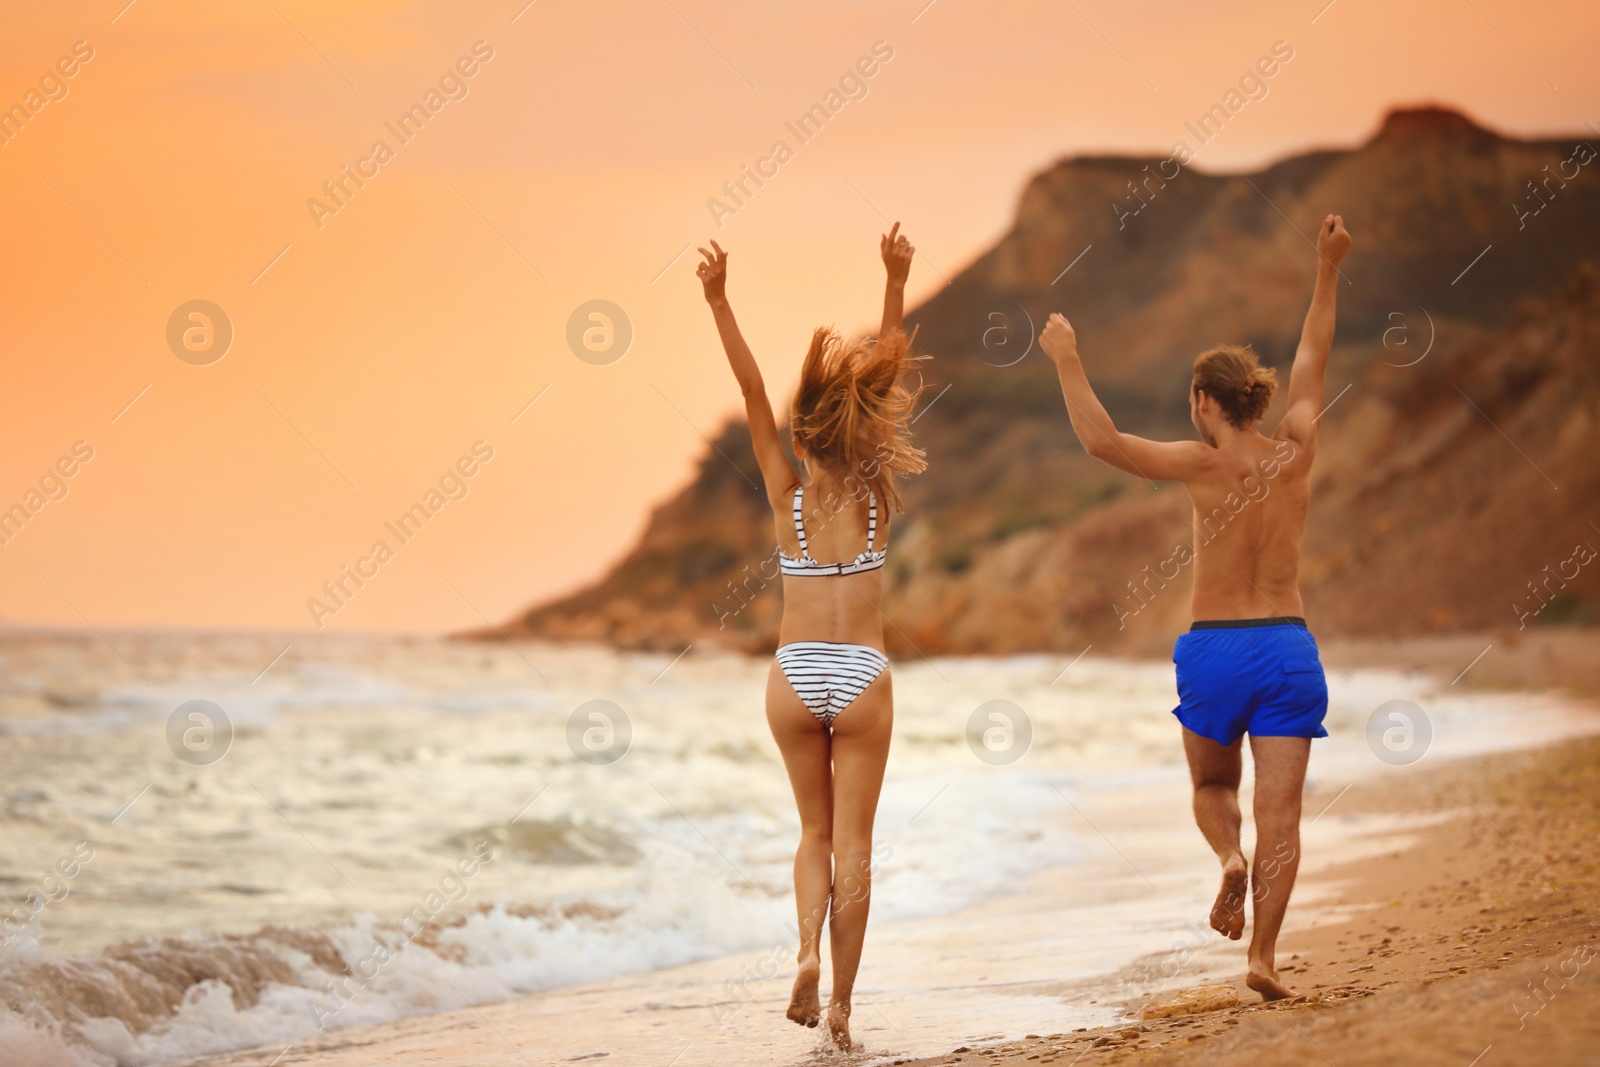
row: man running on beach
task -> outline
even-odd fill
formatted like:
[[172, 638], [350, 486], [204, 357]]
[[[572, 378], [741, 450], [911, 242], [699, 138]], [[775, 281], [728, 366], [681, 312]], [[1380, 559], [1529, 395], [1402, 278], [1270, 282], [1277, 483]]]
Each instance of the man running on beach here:
[[[1322, 736], [1328, 693], [1315, 641], [1305, 624], [1297, 571], [1324, 392], [1324, 377], [1334, 332], [1338, 265], [1352, 244], [1340, 215], [1329, 215], [1318, 229], [1316, 286], [1292, 367], [1287, 413], [1268, 437], [1258, 428], [1276, 388], [1276, 376], [1247, 348], [1221, 345], [1196, 358], [1190, 396], [1191, 415], [1202, 441], [1156, 442], [1118, 431], [1086, 379], [1070, 323], [1053, 313], [1039, 341], [1055, 364], [1074, 430], [1089, 455], [1140, 478], [1183, 482], [1194, 507], [1192, 630], [1179, 638], [1174, 651], [1185, 749], [1193, 783], [1194, 819], [1222, 863], [1222, 885], [1210, 916], [1210, 925], [1234, 941], [1242, 937], [1246, 888], [1253, 881], [1254, 921], [1246, 983], [1269, 1001], [1294, 996], [1275, 970], [1275, 946], [1298, 868], [1301, 803], [1311, 738]], [[1257, 838], [1253, 864], [1247, 867], [1240, 840], [1241, 738], [1248, 732], [1255, 766], [1254, 813]]]

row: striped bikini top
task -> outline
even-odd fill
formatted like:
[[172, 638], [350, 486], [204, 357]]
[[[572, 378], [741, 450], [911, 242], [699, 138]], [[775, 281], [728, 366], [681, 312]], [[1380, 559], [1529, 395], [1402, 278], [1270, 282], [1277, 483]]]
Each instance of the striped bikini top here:
[[875, 495], [869, 490], [869, 504], [867, 538], [867, 548], [849, 563], [822, 563], [809, 556], [803, 518], [803, 504], [804, 484], [796, 488], [793, 499], [793, 518], [801, 553], [801, 558], [791, 557], [779, 550], [781, 572], [785, 575], [798, 576], [839, 576], [852, 575], [882, 568], [886, 559], [886, 549], [873, 550], [877, 519], [877, 507]]

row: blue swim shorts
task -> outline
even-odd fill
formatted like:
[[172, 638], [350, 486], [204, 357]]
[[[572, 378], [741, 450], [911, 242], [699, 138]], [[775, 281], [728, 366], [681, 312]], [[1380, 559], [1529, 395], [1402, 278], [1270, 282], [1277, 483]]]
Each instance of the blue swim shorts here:
[[1177, 640], [1173, 654], [1180, 703], [1173, 713], [1188, 730], [1229, 746], [1247, 732], [1253, 736], [1328, 737], [1322, 724], [1328, 707], [1328, 689], [1315, 640], [1301, 617], [1276, 617], [1244, 620], [1199, 621]]

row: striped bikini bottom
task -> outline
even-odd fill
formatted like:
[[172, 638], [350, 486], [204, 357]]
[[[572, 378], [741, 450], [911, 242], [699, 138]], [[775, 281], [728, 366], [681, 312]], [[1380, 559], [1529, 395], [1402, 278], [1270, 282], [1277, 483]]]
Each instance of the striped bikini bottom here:
[[808, 709], [825, 726], [831, 726], [834, 719], [863, 693], [888, 666], [888, 660], [882, 651], [865, 645], [815, 641], [787, 643], [776, 650], [776, 659], [785, 676]]

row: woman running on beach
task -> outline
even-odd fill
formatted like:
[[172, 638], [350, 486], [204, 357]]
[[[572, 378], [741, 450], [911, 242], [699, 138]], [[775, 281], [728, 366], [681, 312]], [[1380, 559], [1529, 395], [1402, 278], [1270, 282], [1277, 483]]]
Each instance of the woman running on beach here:
[[767, 718], [787, 768], [802, 825], [794, 867], [799, 936], [798, 970], [787, 1018], [810, 1028], [819, 1025], [820, 932], [828, 925], [833, 979], [826, 1020], [838, 1047], [852, 1048], [848, 1017], [869, 913], [873, 825], [890, 742], [893, 712], [880, 603], [891, 513], [902, 510], [897, 477], [924, 470], [923, 452], [911, 446], [906, 422], [916, 394], [902, 385], [902, 377], [917, 361], [902, 330], [904, 288], [914, 250], [896, 225], [879, 243], [888, 278], [879, 341], [846, 341], [829, 328], [815, 330], [788, 418], [794, 453], [808, 478], [797, 471], [784, 449], [758, 365], [740, 332], [725, 294], [727, 254], [713, 241], [698, 269], [728, 359], [743, 393], [752, 441], [773, 512], [784, 588], [784, 610], [766, 695]]

